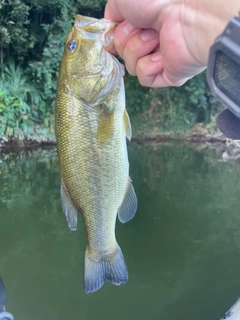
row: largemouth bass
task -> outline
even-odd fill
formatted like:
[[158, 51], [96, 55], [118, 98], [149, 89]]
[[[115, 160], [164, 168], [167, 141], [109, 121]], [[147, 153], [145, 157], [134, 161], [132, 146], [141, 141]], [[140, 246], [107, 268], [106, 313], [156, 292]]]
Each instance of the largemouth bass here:
[[116, 285], [125, 284], [128, 278], [128, 273], [122, 252], [115, 238], [115, 226], [117, 214], [120, 221], [124, 223], [133, 218], [137, 208], [137, 199], [129, 175], [129, 167], [126, 141], [126, 137], [131, 140], [131, 125], [125, 106], [125, 95], [123, 79], [124, 67], [115, 57], [108, 52], [113, 44], [113, 33], [117, 24], [103, 19], [98, 20], [77, 15], [73, 27], [67, 37], [59, 74], [56, 103], [56, 134], [61, 176], [61, 193], [62, 207], [70, 230], [76, 230], [77, 226], [78, 212], [82, 214], [87, 235], [87, 246], [85, 256], [84, 281], [85, 293], [97, 291], [107, 280]]

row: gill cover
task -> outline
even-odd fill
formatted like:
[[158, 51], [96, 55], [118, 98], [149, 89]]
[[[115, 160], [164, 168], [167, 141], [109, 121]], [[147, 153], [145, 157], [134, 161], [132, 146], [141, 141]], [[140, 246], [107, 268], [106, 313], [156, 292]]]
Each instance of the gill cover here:
[[85, 17], [77, 14], [73, 28], [69, 33], [66, 40], [63, 62], [65, 66], [62, 75], [63, 81], [70, 95], [87, 104], [93, 106], [101, 102], [98, 100], [101, 99], [114, 90], [115, 86], [119, 84], [120, 85], [121, 80], [124, 75], [124, 67], [113, 55], [109, 53], [113, 45], [113, 35], [117, 24], [105, 19], [97, 19]]

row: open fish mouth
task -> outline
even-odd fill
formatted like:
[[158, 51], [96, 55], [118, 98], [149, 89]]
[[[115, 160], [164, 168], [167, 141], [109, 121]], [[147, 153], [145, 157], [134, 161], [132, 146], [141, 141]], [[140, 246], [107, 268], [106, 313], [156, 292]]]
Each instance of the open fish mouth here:
[[100, 20], [93, 18], [88, 17], [84, 17], [80, 15], [77, 15], [75, 20], [74, 27], [76, 27], [83, 35], [85, 37], [92, 40], [97, 41], [101, 41], [105, 50], [108, 52], [112, 50], [113, 44], [113, 37], [115, 29], [119, 23], [104, 19], [100, 19]]

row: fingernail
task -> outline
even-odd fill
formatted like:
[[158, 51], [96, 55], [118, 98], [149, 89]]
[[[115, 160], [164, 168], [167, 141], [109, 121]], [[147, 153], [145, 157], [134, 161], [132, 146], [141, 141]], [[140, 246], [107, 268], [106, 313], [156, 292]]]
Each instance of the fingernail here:
[[125, 34], [129, 34], [135, 31], [136, 30], [138, 30], [138, 28], [137, 28], [126, 21], [122, 28], [122, 29]]
[[161, 54], [158, 52], [154, 53], [153, 53], [150, 58], [152, 58], [150, 59], [154, 62], [157, 62], [162, 60]]
[[144, 30], [141, 34], [140, 36], [143, 41], [146, 42], [153, 40], [159, 37], [159, 35], [157, 31], [152, 29], [146, 29], [148, 30]]

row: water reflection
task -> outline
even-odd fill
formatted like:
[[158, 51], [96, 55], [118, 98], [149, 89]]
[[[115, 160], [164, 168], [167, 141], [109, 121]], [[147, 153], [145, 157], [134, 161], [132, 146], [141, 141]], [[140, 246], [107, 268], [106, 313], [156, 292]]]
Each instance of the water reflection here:
[[55, 320], [64, 318], [87, 320], [104, 319], [123, 319], [208, 320], [219, 319], [237, 299], [240, 294], [240, 281], [239, 277], [240, 263], [240, 235], [239, 230], [240, 220], [238, 199], [240, 192], [240, 171], [239, 162], [219, 162], [219, 155], [213, 150], [179, 144], [142, 146], [131, 144], [129, 151], [131, 174], [139, 201], [139, 209], [134, 219], [125, 225], [117, 223], [117, 237], [124, 254], [129, 270], [129, 281], [126, 286], [116, 287], [107, 283], [98, 293], [85, 295], [82, 288], [83, 266], [83, 259], [86, 243], [83, 223], [79, 224], [77, 232], [69, 232], [62, 213], [59, 194], [59, 172], [56, 150], [39, 150], [0, 154], [0, 244], [0, 271], [8, 287], [9, 299], [8, 307], [18, 320], [43, 319]]

